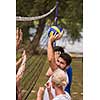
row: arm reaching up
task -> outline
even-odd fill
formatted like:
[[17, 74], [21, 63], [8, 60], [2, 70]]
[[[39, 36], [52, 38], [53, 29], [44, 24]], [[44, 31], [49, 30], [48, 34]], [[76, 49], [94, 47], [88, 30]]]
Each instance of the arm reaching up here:
[[25, 70], [25, 67], [26, 63], [25, 65], [26, 61], [26, 54], [24, 49], [22, 56], [23, 59], [20, 67], [18, 70], [16, 77], [16, 81], [19, 81], [22, 77]]
[[16, 49], [18, 49], [22, 40], [23, 35], [22, 30], [17, 28], [16, 33]]
[[37, 99], [35, 100], [42, 100], [43, 95], [44, 91], [44, 87], [39, 87], [39, 89], [37, 93]]
[[49, 64], [50, 66], [53, 71], [57, 69], [57, 66], [55, 60], [55, 56], [53, 48], [53, 42], [60, 39], [61, 38], [61, 34], [56, 34], [58, 35], [53, 35], [49, 37], [48, 44], [48, 50], [47, 48], [48, 51], [47, 56], [48, 54], [48, 58]]

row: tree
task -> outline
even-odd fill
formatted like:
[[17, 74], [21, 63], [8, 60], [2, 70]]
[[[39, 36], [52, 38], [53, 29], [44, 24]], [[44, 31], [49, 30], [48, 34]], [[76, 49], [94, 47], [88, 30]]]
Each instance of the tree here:
[[[82, 31], [83, 27], [83, 0], [76, 0], [78, 1], [72, 0], [57, 0], [59, 1], [58, 10], [58, 22], [60, 25], [61, 26], [67, 29], [69, 37], [74, 41], [76, 40], [80, 40], [81, 37], [80, 32]], [[17, 0], [16, 7], [17, 8], [16, 11], [16, 15], [19, 16], [37, 16], [42, 15], [46, 13], [52, 8], [53, 8], [56, 3], [56, 0]], [[39, 21], [38, 29], [35, 37], [33, 43], [33, 47], [37, 47], [39, 42], [39, 40], [42, 34], [47, 18], [50, 19], [54, 20], [55, 14], [55, 13], [54, 11], [51, 15], [46, 18], [44, 18], [40, 20]], [[28, 22], [26, 26], [29, 26], [30, 25]], [[25, 27], [25, 24], [21, 24], [22, 26], [24, 25]], [[34, 42], [35, 40], [36, 44]], [[17, 23], [18, 25], [18, 22]], [[32, 22], [31, 23], [32, 25]]]

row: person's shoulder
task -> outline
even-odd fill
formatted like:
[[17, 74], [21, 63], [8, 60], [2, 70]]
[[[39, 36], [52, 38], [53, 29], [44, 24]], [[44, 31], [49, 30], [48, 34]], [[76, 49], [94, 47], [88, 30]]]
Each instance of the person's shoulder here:
[[72, 66], [70, 64], [69, 69], [70, 70], [72, 70]]
[[71, 98], [69, 94], [67, 93], [65, 93], [65, 95], [62, 94], [55, 97], [53, 100], [71, 100]]
[[72, 70], [72, 66], [70, 64], [66, 70], [67, 71], [71, 71]]

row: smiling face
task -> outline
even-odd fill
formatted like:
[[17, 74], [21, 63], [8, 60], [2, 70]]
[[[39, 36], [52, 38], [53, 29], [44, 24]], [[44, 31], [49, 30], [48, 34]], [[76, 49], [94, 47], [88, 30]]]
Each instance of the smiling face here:
[[58, 58], [56, 62], [56, 65], [63, 70], [65, 69], [67, 65], [66, 62], [63, 58], [59, 57]]

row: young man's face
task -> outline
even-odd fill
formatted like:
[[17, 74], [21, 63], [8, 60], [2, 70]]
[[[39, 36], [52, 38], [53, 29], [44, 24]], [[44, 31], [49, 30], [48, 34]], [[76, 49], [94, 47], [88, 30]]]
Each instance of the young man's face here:
[[56, 65], [63, 70], [65, 69], [67, 65], [66, 66], [66, 62], [63, 58], [59, 57], [58, 58], [56, 62]]

